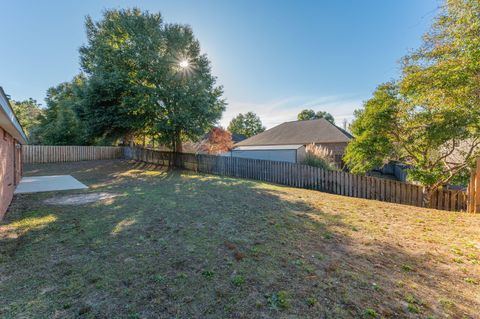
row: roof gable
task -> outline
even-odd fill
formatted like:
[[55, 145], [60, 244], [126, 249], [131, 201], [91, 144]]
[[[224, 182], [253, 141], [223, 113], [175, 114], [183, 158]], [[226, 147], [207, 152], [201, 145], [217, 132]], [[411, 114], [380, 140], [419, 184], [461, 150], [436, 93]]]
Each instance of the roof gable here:
[[286, 122], [272, 128], [238, 143], [234, 146], [272, 145], [302, 144], [321, 143], [344, 143], [348, 142], [353, 138], [349, 133], [324, 119], [318, 119], [316, 120], [310, 120]]

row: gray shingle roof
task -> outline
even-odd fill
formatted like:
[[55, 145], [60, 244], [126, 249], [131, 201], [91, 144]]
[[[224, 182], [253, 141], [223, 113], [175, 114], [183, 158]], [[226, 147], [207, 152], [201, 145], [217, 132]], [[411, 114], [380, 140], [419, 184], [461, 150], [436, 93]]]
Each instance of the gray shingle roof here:
[[353, 137], [347, 132], [324, 119], [316, 119], [318, 120], [295, 121], [283, 123], [266, 131], [240, 142], [235, 144], [235, 146], [273, 145], [301, 144], [320, 143], [336, 143], [349, 142]]

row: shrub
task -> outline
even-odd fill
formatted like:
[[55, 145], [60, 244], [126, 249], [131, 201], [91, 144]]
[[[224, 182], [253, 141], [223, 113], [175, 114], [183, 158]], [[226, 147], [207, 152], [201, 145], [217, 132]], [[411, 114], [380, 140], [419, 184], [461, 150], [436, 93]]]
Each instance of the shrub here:
[[287, 292], [282, 290], [276, 293], [272, 293], [268, 298], [268, 303], [270, 307], [270, 309], [277, 310], [285, 309], [289, 308], [290, 304], [289, 302], [288, 293]]
[[232, 284], [237, 287], [238, 287], [242, 286], [245, 282], [245, 281], [244, 277], [240, 275], [237, 275], [232, 278]]
[[316, 304], [317, 300], [313, 297], [308, 297], [306, 300], [306, 304], [310, 307], [312, 307]]
[[204, 270], [202, 273], [202, 274], [206, 279], [210, 279], [213, 278], [214, 274], [214, 272], [210, 270]]
[[368, 309], [365, 309], [364, 313], [364, 317], [367, 318], [377, 318], [378, 316], [377, 312], [374, 310], [370, 308], [366, 308]]
[[329, 150], [323, 147], [314, 144], [310, 144], [305, 147], [306, 154], [305, 159], [301, 162], [303, 164], [329, 170], [336, 170], [336, 165], [335, 165], [333, 153]]

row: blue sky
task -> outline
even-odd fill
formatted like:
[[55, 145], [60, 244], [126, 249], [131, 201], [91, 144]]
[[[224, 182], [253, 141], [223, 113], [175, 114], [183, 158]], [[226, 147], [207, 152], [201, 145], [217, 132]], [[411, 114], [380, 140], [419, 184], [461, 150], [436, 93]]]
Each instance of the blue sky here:
[[134, 7], [161, 12], [166, 22], [184, 23], [191, 25], [202, 46], [212, 62], [214, 74], [224, 88], [228, 106], [221, 122], [225, 127], [232, 117], [240, 112], [255, 111], [267, 127], [295, 119], [299, 110], [307, 107], [331, 112], [339, 125], [343, 118], [351, 119], [353, 112], [369, 97], [376, 86], [397, 76], [399, 70], [398, 61], [403, 55], [420, 44], [422, 34], [427, 31], [441, 3], [435, 0], [293, 1], [183, 1], [96, 1], [92, 0], [74, 1], [2, 1], [2, 38], [0, 42], [0, 84], [12, 99], [35, 98], [43, 104], [46, 90], [51, 86], [70, 79], [79, 72], [78, 48], [85, 42], [84, 19], [87, 14], [98, 20], [104, 9]]

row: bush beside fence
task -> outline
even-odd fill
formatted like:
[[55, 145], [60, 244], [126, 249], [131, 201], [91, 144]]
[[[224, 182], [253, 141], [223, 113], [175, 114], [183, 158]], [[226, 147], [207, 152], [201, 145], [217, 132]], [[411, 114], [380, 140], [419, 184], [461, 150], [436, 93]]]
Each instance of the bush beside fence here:
[[[368, 176], [356, 175], [340, 171], [331, 171], [309, 166], [293, 163], [220, 156], [197, 154], [174, 153], [137, 148], [125, 148], [125, 157], [129, 159], [212, 174], [257, 180], [295, 187], [319, 190], [325, 192], [353, 197], [362, 198], [422, 207], [426, 206], [424, 188], [417, 185], [391, 180]], [[454, 211], [466, 211], [466, 192], [451, 190], [438, 190], [433, 195], [428, 207], [438, 209]]]
[[59, 146], [37, 145], [22, 145], [23, 161], [25, 163], [45, 163], [66, 162], [75, 161], [96, 160], [117, 159], [124, 158], [124, 147], [106, 146]]

